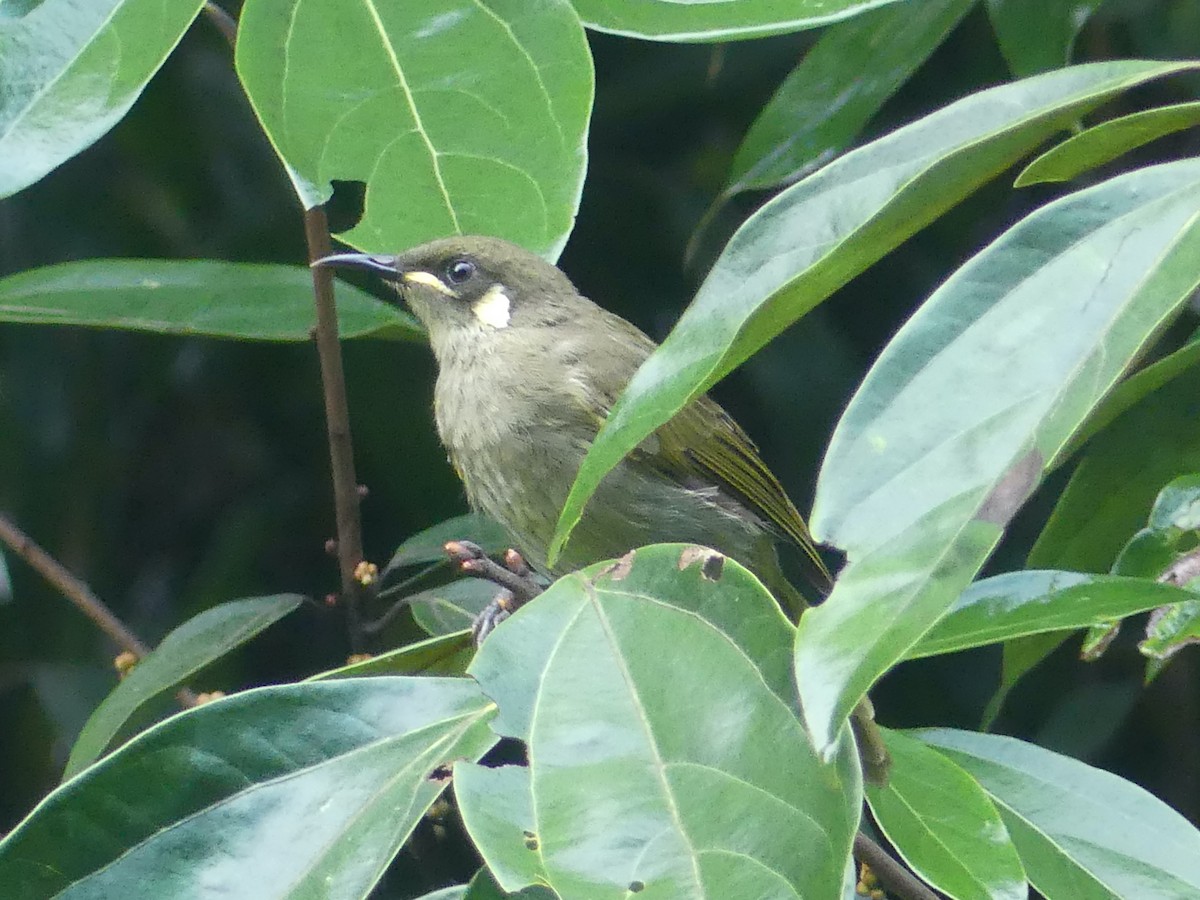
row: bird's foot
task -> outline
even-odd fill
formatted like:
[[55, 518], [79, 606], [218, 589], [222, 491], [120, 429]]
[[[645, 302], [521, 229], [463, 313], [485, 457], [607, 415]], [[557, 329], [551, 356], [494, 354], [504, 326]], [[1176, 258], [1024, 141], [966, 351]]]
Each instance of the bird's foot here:
[[476, 618], [472, 626], [473, 637], [477, 647], [497, 625], [544, 590], [523, 558], [516, 550], [510, 549], [504, 554], [503, 565], [491, 559], [478, 545], [468, 541], [449, 541], [444, 546], [445, 552], [463, 574], [493, 582], [502, 589]]

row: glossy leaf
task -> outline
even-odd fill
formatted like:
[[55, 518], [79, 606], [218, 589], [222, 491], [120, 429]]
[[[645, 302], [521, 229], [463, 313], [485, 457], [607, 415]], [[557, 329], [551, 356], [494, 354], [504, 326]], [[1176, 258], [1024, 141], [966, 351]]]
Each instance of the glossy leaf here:
[[697, 296], [660, 349], [642, 365], [614, 407], [586, 457], [562, 511], [549, 555], [555, 558], [603, 476], [658, 427], [827, 296], [1014, 161], [1080, 115], [1136, 84], [1190, 67], [1186, 64], [1122, 62], [1083, 66], [980, 92], [842, 157], [783, 192], [752, 216], [735, 234], [701, 286]]
[[469, 541], [476, 543], [489, 553], [499, 552], [507, 549], [511, 541], [506, 531], [497, 523], [481, 514], [471, 513], [452, 518], [432, 526], [406, 539], [396, 550], [384, 569], [384, 574], [413, 565], [446, 561], [444, 546], [450, 540]]
[[253, 0], [243, 9], [236, 55], [238, 73], [261, 122], [283, 160], [306, 208], [328, 200], [334, 179], [366, 183], [364, 217], [341, 238], [364, 251], [394, 253], [436, 237], [459, 233], [490, 234], [507, 238], [555, 259], [573, 224], [586, 164], [586, 139], [593, 94], [592, 63], [582, 28], [568, 0], [527, 3], [522, 0], [373, 0], [360, 4], [290, 0]]
[[517, 892], [528, 885], [549, 884], [535, 824], [534, 807], [529, 767], [520, 766], [487, 767], [459, 761], [454, 768], [455, 795], [466, 828], [476, 848], [499, 886], [508, 892]]
[[665, 41], [721, 41], [743, 39], [822, 26], [896, 0], [791, 0], [783, 4], [770, 0], [716, 0], [712, 2], [680, 2], [676, 0], [572, 0], [584, 22], [591, 28], [636, 37]]
[[1001, 50], [1013, 74], [1022, 77], [1062, 67], [1069, 62], [1076, 37], [1088, 19], [1104, 0], [987, 0], [987, 9]]
[[16, 193], [94, 143], [120, 121], [187, 29], [203, 5], [202, 0], [100, 0], [84, 3], [67, 0], [43, 0], [18, 18], [0, 15], [0, 157], [0, 198]]
[[1187, 300], [1200, 277], [1200, 224], [1200, 162], [1188, 160], [1136, 171], [1059, 200], [1025, 218], [955, 273], [899, 332], [870, 371], [838, 424], [820, 474], [812, 519], [814, 535], [845, 550], [850, 560], [825, 603], [803, 615], [798, 628], [796, 662], [805, 718], [820, 748], [832, 743], [844, 719], [870, 686], [932, 627], [974, 577], [1014, 513], [1037, 484], [1043, 470], [1104, 395]]
[[1163, 488], [1156, 499], [1149, 518], [1149, 527], [1161, 530], [1196, 531], [1200, 529], [1200, 473], [1191, 473], [1174, 480]]
[[[1177, 478], [1161, 491], [1151, 512], [1148, 527], [1139, 536], [1158, 538], [1165, 555], [1155, 560], [1156, 575], [1178, 585], [1189, 594], [1200, 595], [1200, 568], [1195, 565], [1195, 540], [1200, 534], [1200, 473]], [[1175, 654], [1186, 647], [1200, 643], [1200, 596], [1186, 602], [1156, 610], [1150, 617], [1145, 629], [1145, 637], [1138, 645], [1139, 651], [1148, 658], [1146, 673], [1147, 683], [1156, 677]], [[1121, 562], [1130, 558], [1135, 537], [1122, 553]]]
[[974, 4], [975, 0], [926, 0], [920, 3], [902, 3], [886, 6], [828, 28], [761, 111], [734, 156], [724, 196], [747, 190], [768, 188], [794, 180], [830, 160], [848, 146], [889, 97], [912, 75]]
[[1200, 469], [1200, 368], [1192, 367], [1140, 400], [1093, 437], [1029, 555], [1028, 566], [1038, 568], [1063, 568], [1084, 571], [1107, 571], [1129, 537], [1142, 526], [1160, 488], [1175, 478]]
[[[1150, 522], [1155, 526], [1142, 529], [1135, 534], [1121, 551], [1112, 567], [1114, 574], [1154, 580], [1158, 578], [1177, 557], [1179, 538], [1178, 521], [1186, 522], [1191, 507], [1188, 475], [1163, 489], [1150, 513]], [[989, 703], [983, 721], [984, 728], [990, 727], [1012, 687], [1031, 669], [1058, 647], [1069, 632], [1051, 632], [1017, 639], [1004, 644], [1000, 685]], [[1160, 667], [1153, 657], [1161, 649], [1165, 650], [1167, 644], [1152, 640], [1144, 651], [1153, 658], [1147, 667], [1147, 679], [1152, 679]], [[1176, 620], [1186, 629], [1185, 619], [1173, 616], [1164, 626], [1167, 630]], [[1175, 594], [1175, 600], [1189, 604], [1186, 593]], [[1154, 628], [1153, 637], [1165, 637], [1165, 633]], [[1100, 637], [1098, 632], [1088, 636], [1094, 641]], [[1100, 575], [1094, 579], [1102, 583], [1105, 579]], [[1176, 484], [1182, 489], [1177, 493], [1174, 488]]]
[[370, 657], [371, 658], [312, 676], [307, 681], [354, 677], [386, 675], [463, 675], [474, 655], [474, 643], [469, 630], [434, 637]]
[[483, 868], [479, 870], [473, 878], [463, 900], [508, 900], [512, 898], [516, 900], [558, 900], [558, 895], [549, 889], [539, 886], [530, 887], [520, 891], [511, 893], [505, 891], [500, 887], [487, 869]]
[[1200, 644], [1200, 596], [1187, 602], [1160, 610], [1157, 615], [1152, 615], [1146, 627], [1146, 636], [1138, 645], [1139, 651], [1149, 658], [1146, 673], [1146, 682], [1150, 681], [1160, 673], [1168, 660], [1185, 647]]
[[1032, 885], [1045, 897], [1068, 897], [1079, 900], [1133, 898], [1140, 900], [1195, 896], [1200, 890], [1200, 833], [1188, 821], [1145, 790], [1114, 775], [1069, 758], [1008, 737], [932, 728], [911, 733], [968, 772], [986, 790], [999, 810]]
[[1050, 465], [1057, 466], [1074, 454], [1090, 439], [1147, 396], [1193, 368], [1200, 368], [1200, 334], [1182, 347], [1140, 370], [1120, 383], [1108, 394], [1079, 431], [1059, 453]]
[[170, 632], [155, 649], [137, 664], [90, 716], [73, 747], [64, 771], [64, 780], [70, 779], [99, 758], [132, 715], [148, 701], [176, 687], [200, 670], [250, 639], [297, 607], [304, 599], [292, 593], [233, 601], [207, 609]]
[[[736, 563], [706, 564], [710, 554], [679, 545], [660, 545], [639, 550], [631, 561], [595, 566], [564, 578], [500, 625], [484, 644], [470, 670], [501, 710], [495, 729], [528, 742], [534, 818], [532, 827], [546, 880], [561, 896], [626, 897], [636, 884], [651, 896], [705, 896], [840, 897], [849, 849], [857, 827], [861, 789], [856, 753], [846, 731], [832, 764], [819, 761], [787, 697], [793, 691], [774, 674], [787, 651], [790, 628], [765, 589], [740, 590], [745, 577]], [[475, 810], [465, 817], [504, 819], [502, 808]], [[724, 597], [727, 578], [735, 590]]]
[[1189, 593], [1178, 588], [1142, 578], [1085, 574], [1073, 572], [1034, 570], [1008, 573], [976, 582], [964, 591], [947, 613], [906, 655], [911, 659], [953, 652], [1030, 635], [1086, 628], [1114, 617], [1124, 617], [1165, 605], [1189, 601]]
[[418, 900], [467, 900], [468, 885], [455, 885], [422, 895]]
[[[120, 259], [73, 262], [27, 271], [0, 279], [0, 323], [74, 326], [263, 341], [310, 341], [315, 319], [310, 272], [304, 267], [193, 260]], [[350, 286], [338, 286], [339, 331], [342, 338], [370, 337], [400, 339], [423, 339], [423, 331], [411, 316]]]
[[403, 600], [411, 607], [414, 619], [421, 628], [431, 635], [448, 635], [470, 629], [476, 618], [498, 594], [501, 589], [489, 581], [467, 577], [410, 595]]
[[1147, 110], [1104, 122], [1075, 135], [1041, 155], [1026, 167], [1014, 182], [1017, 188], [1039, 183], [1067, 181], [1113, 160], [1160, 137], [1200, 125], [1200, 103], [1193, 102]]
[[251, 690], [190, 710], [154, 727], [50, 795], [0, 843], [0, 884], [23, 886], [14, 899], [48, 897], [191, 897], [199, 884], [211, 895], [240, 896], [253, 884], [256, 898], [292, 897], [355, 898], [365, 896], [446, 782], [429, 776], [457, 758], [477, 758], [496, 741], [486, 722], [494, 709], [470, 679], [382, 678], [340, 680]]
[[[603, 584], [612, 592], [651, 598], [659, 604], [670, 604], [709, 623], [735, 644], [759, 669], [760, 675], [770, 690], [787, 703], [794, 704], [798, 699], [791, 670], [790, 647], [795, 630], [773, 597], [754, 575], [735, 561], [693, 544], [660, 544], [640, 548], [618, 563], [598, 563], [571, 577], [573, 586], [552, 585], [549, 591], [574, 594], [580, 590], [580, 585]], [[508, 693], [507, 702], [500, 707], [494, 727], [504, 735], [527, 740], [545, 655], [556, 649], [530, 632], [520, 631], [531, 636], [527, 645], [517, 645], [515, 637], [497, 642], [497, 647], [477, 656], [469, 673], [482, 680], [503, 679]], [[540, 618], [554, 621], [563, 604], [539, 604]], [[705, 559], [723, 559], [715, 581], [704, 570]], [[544, 637], [563, 625], [547, 623]], [[523, 608], [518, 615], [529, 615]]]
[[943, 755], [903, 733], [884, 729], [883, 733], [893, 764], [887, 787], [866, 786], [866, 795], [876, 821], [905, 862], [926, 881], [956, 900], [1025, 900], [1029, 892], [1021, 862], [995, 806], [972, 777]]

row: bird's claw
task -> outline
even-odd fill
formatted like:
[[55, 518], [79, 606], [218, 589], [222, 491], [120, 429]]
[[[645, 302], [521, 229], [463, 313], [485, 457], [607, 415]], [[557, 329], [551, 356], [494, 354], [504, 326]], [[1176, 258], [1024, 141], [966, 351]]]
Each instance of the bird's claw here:
[[474, 643], [476, 647], [480, 646], [484, 640], [497, 626], [511, 615], [516, 609], [511, 591], [502, 588], [492, 600], [474, 619], [471, 630]]
[[449, 541], [444, 546], [445, 552], [463, 574], [490, 581], [502, 589], [473, 622], [472, 634], [477, 647], [497, 625], [543, 590], [520, 553], [512, 549], [505, 552], [503, 565], [491, 559], [481, 547], [471, 541]]

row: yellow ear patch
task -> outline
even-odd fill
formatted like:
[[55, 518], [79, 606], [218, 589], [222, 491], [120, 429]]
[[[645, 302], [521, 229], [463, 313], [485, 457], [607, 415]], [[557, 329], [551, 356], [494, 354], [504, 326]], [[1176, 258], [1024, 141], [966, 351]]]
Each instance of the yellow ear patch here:
[[449, 297], [457, 297], [457, 294], [443, 283], [440, 279], [428, 272], [417, 270], [402, 273], [402, 277], [405, 282], [419, 284], [429, 287]]
[[511, 303], [503, 285], [497, 284], [489, 288], [487, 292], [473, 304], [472, 310], [476, 318], [482, 323], [496, 329], [502, 329], [509, 326]]

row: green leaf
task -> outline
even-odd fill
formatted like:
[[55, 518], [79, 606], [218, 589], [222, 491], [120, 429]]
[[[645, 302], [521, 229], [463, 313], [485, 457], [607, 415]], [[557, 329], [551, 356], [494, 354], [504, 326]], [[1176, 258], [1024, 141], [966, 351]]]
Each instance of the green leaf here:
[[734, 156], [724, 198], [745, 190], [769, 188], [795, 179], [828, 161], [847, 147], [890, 96], [912, 75], [974, 4], [975, 0], [926, 0], [920, 3], [902, 3], [884, 7], [833, 26], [825, 31], [760, 112]]
[[98, 759], [131, 716], [148, 701], [178, 686], [195, 673], [255, 636], [298, 606], [304, 599], [292, 593], [232, 601], [207, 609], [170, 632], [154, 650], [141, 660], [93, 712], [76, 740], [65, 768], [64, 780], [70, 779]]
[[1108, 570], [1123, 546], [1144, 522], [1159, 490], [1174, 478], [1200, 470], [1200, 368], [1192, 367], [1140, 400], [1092, 439], [1027, 559], [1029, 567], [1100, 571]]
[[1015, 188], [1039, 183], [1068, 181], [1083, 173], [1108, 163], [1133, 150], [1160, 137], [1200, 125], [1200, 101], [1147, 110], [1104, 122], [1075, 135], [1038, 157], [1021, 172], [1014, 183]]
[[872, 368], [837, 426], [819, 478], [811, 525], [817, 538], [844, 549], [850, 560], [825, 603], [803, 615], [798, 627], [796, 661], [805, 719], [819, 748], [831, 745], [845, 717], [875, 681], [927, 632], [972, 580], [1012, 516], [1039, 481], [1042, 471], [1109, 389], [1185, 303], [1200, 277], [1200, 161], [1188, 160], [1133, 172], [1064, 198], [1029, 215], [956, 272], [905, 325]]
[[1143, 789], [1112, 774], [1012, 738], [943, 729], [910, 732], [972, 775], [996, 803], [1032, 885], [1045, 897], [1077, 900], [1135, 898], [1142, 900], [1200, 895], [1200, 834], [1188, 821]]
[[[114, 259], [66, 263], [23, 272], [0, 279], [0, 322], [46, 325], [70, 325], [168, 334], [269, 341], [310, 341], [315, 321], [311, 274], [303, 267], [196, 260]], [[423, 331], [411, 316], [346, 284], [338, 290], [339, 331], [342, 338], [370, 337], [398, 339], [423, 339]]]
[[1151, 617], [1146, 627], [1146, 636], [1138, 645], [1139, 652], [1149, 658], [1146, 674], [1147, 683], [1159, 674], [1168, 660], [1185, 647], [1200, 643], [1200, 597], [1175, 606], [1166, 607]]
[[516, 892], [528, 885], [549, 884], [535, 826], [534, 805], [529, 768], [515, 765], [487, 767], [461, 761], [455, 764], [453, 776], [455, 795], [464, 824], [475, 846], [499, 886], [509, 892]]
[[455, 885], [422, 895], [416, 900], [467, 900], [468, 885]]
[[849, 17], [896, 0], [791, 0], [782, 4], [773, 0], [716, 0], [712, 3], [672, 0], [572, 0], [581, 18], [590, 28], [635, 37], [664, 41], [691, 42], [711, 42], [744, 39], [817, 27]]
[[1019, 78], [1062, 67], [1069, 62], [1076, 37], [1088, 19], [1104, 0], [987, 0], [987, 9], [1001, 50], [1013, 74]]
[[1138, 83], [1190, 68], [1189, 64], [1121, 62], [1081, 66], [977, 93], [844, 156], [786, 190], [764, 206], [736, 232], [686, 312], [661, 347], [639, 369], [609, 415], [583, 463], [561, 513], [549, 554], [552, 563], [603, 476], [659, 426], [844, 283], [1078, 116]]
[[334, 179], [366, 183], [365, 210], [360, 222], [340, 237], [363, 251], [393, 253], [436, 237], [457, 233], [500, 235], [555, 259], [572, 227], [586, 166], [586, 139], [593, 94], [592, 62], [582, 27], [568, 0], [544, 0], [533, 5], [522, 0], [412, 0], [408, 2], [302, 3], [298, 0], [253, 0], [242, 12], [236, 55], [237, 71], [260, 121], [284, 161], [303, 204], [311, 208], [328, 200]]
[[989, 798], [967, 772], [925, 744], [900, 732], [882, 730], [893, 764], [887, 787], [866, 786], [866, 795], [874, 817], [890, 843], [917, 874], [944, 893], [959, 900], [1026, 900], [1028, 891], [1024, 870], [999, 814]]
[[1173, 480], [1160, 491], [1151, 510], [1148, 522], [1150, 528], [1174, 533], [1200, 531], [1200, 473], [1190, 473]]
[[499, 524], [481, 514], [470, 513], [452, 518], [432, 526], [408, 538], [397, 549], [381, 574], [381, 578], [396, 570], [414, 565], [447, 561], [444, 545], [450, 540], [473, 541], [489, 554], [502, 551], [510, 547], [511, 537]]
[[1034, 570], [1008, 573], [978, 581], [965, 590], [947, 613], [907, 654], [906, 658], [913, 659], [953, 652], [1035, 634], [1077, 630], [1165, 605], [1189, 601], [1189, 593], [1178, 588], [1142, 578], [1086, 574], [1074, 572]]
[[[1158, 527], [1145, 528], [1135, 534], [1121, 551], [1112, 567], [1113, 574], [1157, 579], [1176, 558], [1180, 539], [1179, 527], [1186, 527], [1189, 520], [1192, 481], [1187, 475], [1164, 488], [1151, 511], [1150, 521]], [[989, 702], [982, 726], [988, 728], [997, 716], [1008, 693], [1021, 677], [1057, 648], [1067, 636], [1068, 631], [1045, 633], [1010, 641], [1004, 645], [1000, 687]], [[1153, 679], [1160, 667], [1153, 660], [1147, 667], [1147, 680]], [[1151, 657], [1166, 645], [1153, 640], [1147, 646]], [[1148, 637], [1160, 635], [1153, 617], [1147, 628]], [[1149, 368], [1117, 389], [1114, 394], [1142, 376], [1151, 374]], [[1168, 629], [1176, 620], [1176, 613], [1163, 625]], [[1190, 603], [1185, 594], [1178, 594], [1175, 599]], [[1105, 579], [1102, 575], [1095, 580], [1102, 583]], [[934, 631], [941, 629], [941, 622]]]
[[[639, 548], [617, 563], [600, 562], [571, 575], [572, 586], [551, 585], [547, 592], [575, 594], [580, 584], [600, 586], [608, 593], [651, 598], [657, 603], [670, 604], [709, 623], [735, 644], [759, 669], [762, 680], [785, 704], [796, 705], [798, 697], [791, 670], [791, 644], [795, 629], [768, 590], [745, 567], [710, 550], [686, 544], [660, 544]], [[562, 605], [540, 604], [540, 619], [549, 621], [543, 634], [523, 630], [529, 642], [519, 645], [516, 637], [500, 641], [487, 654], [478, 653], [468, 672], [482, 681], [504, 680], [509, 698], [500, 708], [494, 727], [505, 735], [527, 741], [541, 672], [547, 653], [558, 652], [546, 636], [564, 626], [555, 618]], [[723, 560], [719, 569], [711, 565], [706, 573], [704, 563], [708, 559]], [[532, 603], [518, 611], [513, 618], [527, 616]], [[484, 646], [493, 647], [490, 637]]]
[[261, 900], [286, 897], [359, 898], [365, 896], [446, 782], [431, 775], [458, 758], [479, 758], [496, 740], [486, 724], [494, 709], [471, 680], [380, 677], [253, 689], [185, 712], [149, 730], [51, 794], [0, 843], [0, 884], [24, 886], [22, 897], [193, 897], [200, 884], [208, 895], [243, 896], [249, 884]]
[[476, 618], [498, 594], [501, 588], [489, 581], [467, 577], [413, 594], [403, 600], [411, 607], [414, 618], [418, 625], [429, 634], [437, 636], [454, 634], [471, 628]]
[[470, 631], [459, 631], [449, 634], [437, 636], [377, 655], [365, 660], [312, 676], [305, 681], [313, 681], [353, 677], [388, 675], [463, 675], [474, 655], [474, 644]]
[[1075, 453], [1089, 440], [1148, 395], [1200, 364], [1200, 335], [1196, 335], [1182, 347], [1132, 375], [1120, 383], [1108, 394], [1079, 431], [1072, 438], [1051, 463], [1051, 467], [1056, 467]]
[[531, 887], [519, 892], [512, 893], [504, 891], [496, 882], [492, 875], [487, 869], [483, 868], [476, 873], [463, 900], [507, 900], [507, 898], [519, 898], [519, 900], [558, 900], [557, 895], [550, 889], [538, 886]]
[[[706, 565], [712, 554], [673, 544], [639, 549], [633, 558], [568, 575], [501, 624], [483, 646], [469, 670], [499, 705], [496, 731], [528, 740], [534, 825], [511, 824], [534, 833], [546, 879], [561, 896], [624, 897], [638, 884], [651, 896], [703, 896], [840, 897], [848, 854], [858, 823], [861, 786], [856, 753], [846, 731], [831, 764], [819, 761], [787, 696], [794, 690], [774, 681], [775, 660], [786, 654], [790, 630], [766, 590], [734, 591], [720, 602], [726, 583], [743, 579], [735, 561]], [[466, 818], [504, 820], [512, 806], [476, 793], [489, 808], [473, 810]]]
[[124, 116], [200, 10], [203, 0], [96, 0], [82, 4], [71, 0], [43, 0], [19, 18], [0, 17], [0, 157], [0, 198], [16, 193], [94, 143]]

